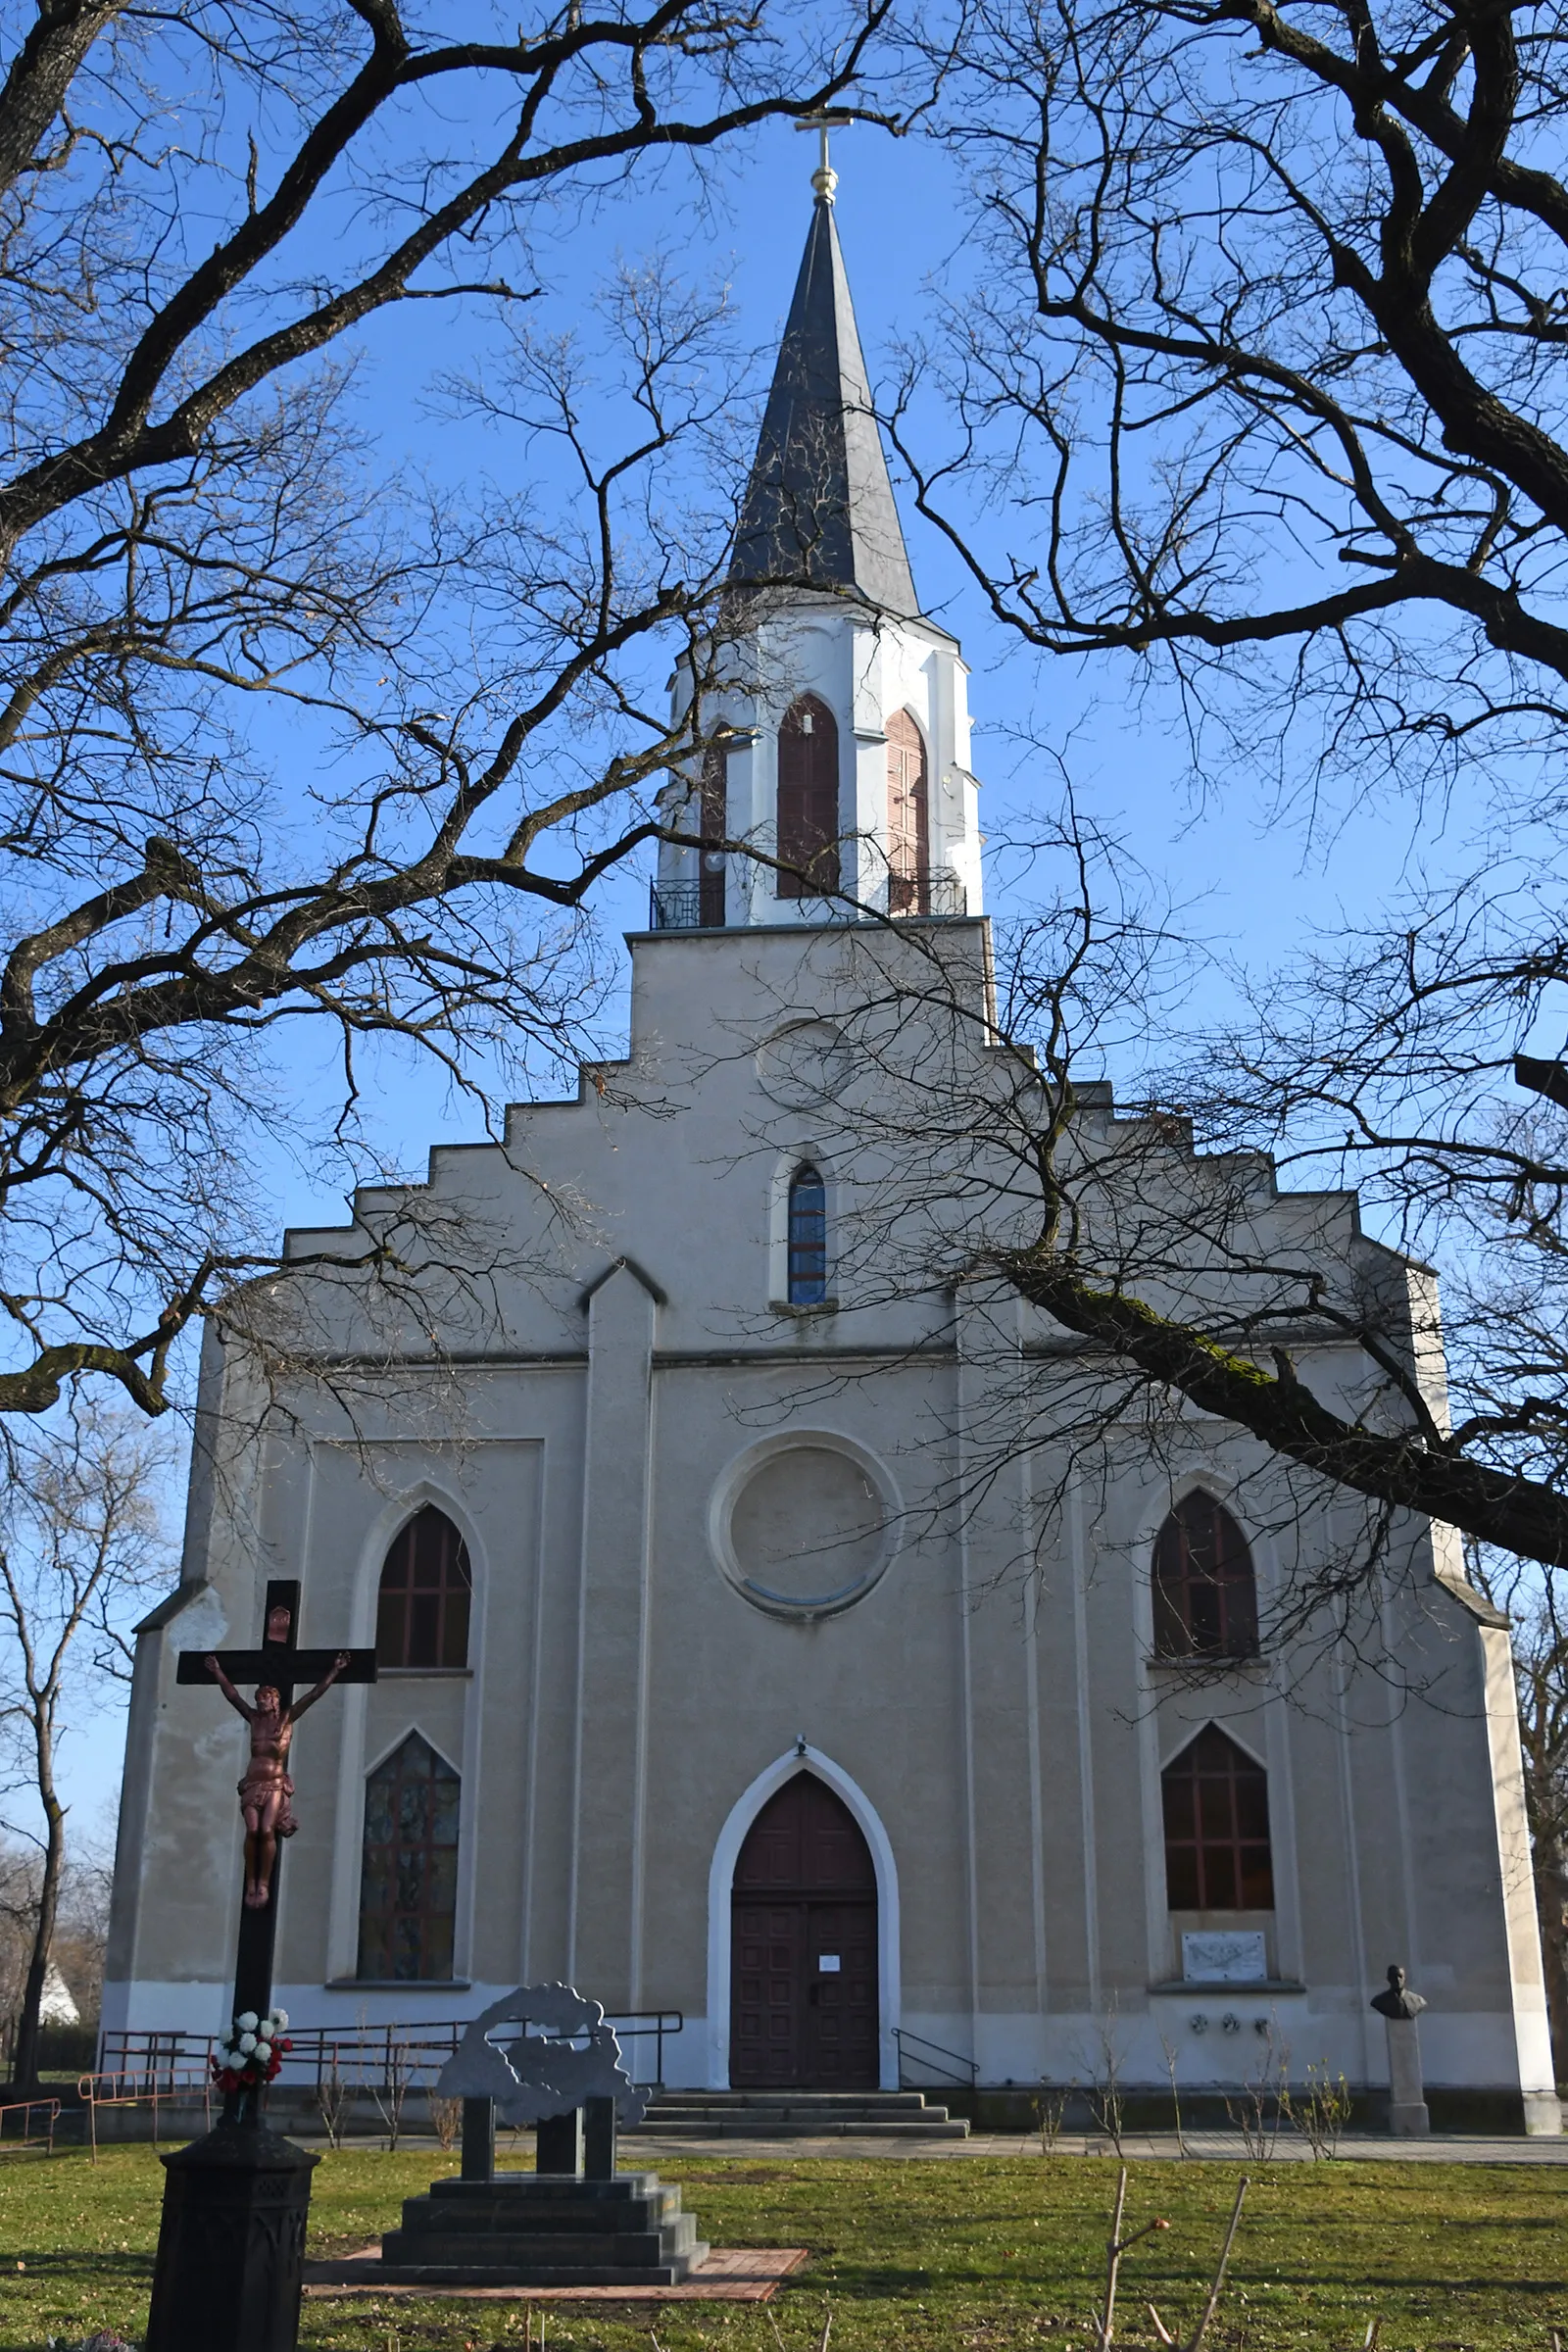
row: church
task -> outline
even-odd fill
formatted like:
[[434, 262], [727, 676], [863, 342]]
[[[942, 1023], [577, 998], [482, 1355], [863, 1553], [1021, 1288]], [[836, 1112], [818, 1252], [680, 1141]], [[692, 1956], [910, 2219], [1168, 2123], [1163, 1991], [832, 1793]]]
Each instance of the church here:
[[[1427, 2000], [1421, 2042], [1434, 2118], [1558, 2131], [1505, 1621], [1467, 1586], [1446, 1532], [1416, 1525], [1382, 1610], [1404, 1694], [1328, 1647], [1295, 1666], [1269, 1638], [1289, 1563], [1334, 1544], [1332, 1494], [1283, 1526], [1255, 1502], [1268, 1469], [1245, 1432], [1174, 1407], [1157, 1446], [1106, 1435], [1100, 1465], [1007, 1439], [1019, 1378], [1054, 1378], [1044, 1319], [969, 1281], [943, 1238], [976, 1210], [963, 1183], [942, 1181], [941, 1115], [917, 1152], [907, 1102], [985, 1093], [1001, 1059], [964, 663], [956, 640], [921, 612], [860, 352], [825, 157], [729, 571], [733, 645], [704, 688], [723, 727], [699, 775], [672, 783], [647, 929], [633, 934], [626, 1059], [584, 1071], [575, 1100], [514, 1106], [504, 1141], [434, 1150], [424, 1186], [360, 1195], [350, 1226], [289, 1235], [289, 1259], [342, 1258], [394, 1217], [477, 1238], [483, 1281], [430, 1273], [419, 1314], [380, 1321], [350, 1276], [301, 1273], [318, 1365], [279, 1397], [237, 1343], [208, 1332], [180, 1585], [138, 1630], [104, 2010], [109, 2031], [224, 2029], [240, 1898], [239, 1729], [216, 1692], [174, 1686], [177, 1654], [257, 1641], [269, 1579], [299, 1579], [303, 1642], [375, 1646], [378, 1674], [314, 1709], [293, 1743], [299, 1824], [280, 1881], [275, 1989], [301, 2027], [466, 2020], [515, 1984], [564, 1979], [616, 2013], [678, 2012], [661, 2052], [665, 2084], [719, 2089], [1020, 2088], [1118, 2074], [1126, 2088], [1236, 2090], [1268, 2064], [1386, 2086], [1384, 2025], [1368, 2004], [1396, 1961]], [[1314, 1195], [1319, 1240], [1397, 1287], [1427, 1278], [1361, 1234], [1352, 1197]], [[1283, 1249], [1308, 1211], [1267, 1174], [1254, 1211]], [[1354, 1376], [1352, 1342], [1317, 1347], [1307, 1368], [1325, 1391]], [[1108, 1088], [1083, 1088], [1079, 1117], [1097, 1133], [1120, 1133]], [[1181, 1139], [1161, 1145], [1164, 1184], [1199, 1181]]]

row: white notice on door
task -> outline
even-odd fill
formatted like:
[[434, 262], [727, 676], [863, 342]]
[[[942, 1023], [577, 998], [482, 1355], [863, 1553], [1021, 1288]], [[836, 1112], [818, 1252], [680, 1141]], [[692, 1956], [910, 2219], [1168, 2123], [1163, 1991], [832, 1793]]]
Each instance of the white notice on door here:
[[841, 1960], [838, 1954], [824, 1954], [819, 1956], [817, 1964], [819, 1973], [841, 1973]]

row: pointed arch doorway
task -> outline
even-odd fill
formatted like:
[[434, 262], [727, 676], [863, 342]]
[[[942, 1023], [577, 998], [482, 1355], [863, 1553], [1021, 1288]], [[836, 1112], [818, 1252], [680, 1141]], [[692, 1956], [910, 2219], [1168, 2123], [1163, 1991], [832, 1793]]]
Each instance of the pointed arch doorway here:
[[876, 1870], [865, 1838], [844, 1801], [810, 1771], [794, 1774], [760, 1810], [740, 1849], [732, 1883], [730, 2082], [735, 2088], [876, 2088], [879, 2081], [878, 1927]]

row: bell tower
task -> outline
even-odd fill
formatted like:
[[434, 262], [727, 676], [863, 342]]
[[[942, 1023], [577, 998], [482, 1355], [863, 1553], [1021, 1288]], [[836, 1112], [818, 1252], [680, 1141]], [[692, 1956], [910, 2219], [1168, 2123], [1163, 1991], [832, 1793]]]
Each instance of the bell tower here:
[[[723, 640], [713, 648], [718, 689], [705, 694], [704, 726], [723, 729], [723, 742], [686, 783], [672, 783], [660, 798], [663, 814], [703, 846], [662, 845], [652, 906], [653, 928], [735, 929], [770, 924], [975, 915], [982, 911], [976, 781], [970, 769], [967, 671], [956, 639], [921, 613], [874, 411], [835, 220], [836, 175], [828, 162], [825, 123], [812, 214], [725, 581]], [[672, 686], [677, 712], [691, 701], [691, 668], [683, 664]]]

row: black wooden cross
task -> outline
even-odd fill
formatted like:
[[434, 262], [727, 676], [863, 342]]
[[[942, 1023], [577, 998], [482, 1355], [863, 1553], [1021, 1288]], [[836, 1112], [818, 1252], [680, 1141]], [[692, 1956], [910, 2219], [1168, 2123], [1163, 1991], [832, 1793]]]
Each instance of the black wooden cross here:
[[[374, 1683], [377, 1665], [373, 1647], [347, 1651], [303, 1649], [296, 1645], [301, 1589], [297, 1580], [271, 1580], [266, 1587], [263, 1646], [252, 1650], [181, 1651], [177, 1658], [176, 1683], [217, 1689], [206, 1660], [213, 1653], [230, 1683], [276, 1689], [281, 1709], [289, 1707], [297, 1682], [317, 1683], [331, 1671], [341, 1653], [349, 1660], [334, 1678], [343, 1683]], [[254, 2009], [260, 2016], [270, 2011], [282, 1847], [279, 1838], [268, 1882], [266, 1903], [242, 1907], [236, 1959], [233, 2015]]]
[[[296, 2352], [312, 2171], [319, 2158], [266, 2129], [261, 2115], [266, 2083], [241, 2079], [226, 2094], [221, 2119], [201, 2140], [163, 2158], [167, 2179], [146, 2337], [147, 2352]], [[283, 1836], [289, 1833], [286, 1771], [290, 1725], [283, 1719], [299, 1680], [375, 1681], [374, 1650], [308, 1651], [297, 1647], [300, 1585], [291, 1579], [267, 1584], [262, 1647], [252, 1650], [179, 1653], [176, 1682], [217, 1690], [208, 1660], [215, 1657], [228, 1683], [276, 1689], [279, 1710], [264, 1714], [237, 1698], [252, 1732], [247, 1780], [253, 1819], [263, 1818], [259, 1799], [266, 1799], [272, 1857], [241, 1910], [232, 2015], [271, 2013], [271, 1981]], [[257, 1863], [264, 1849], [262, 1834], [247, 1830]]]

